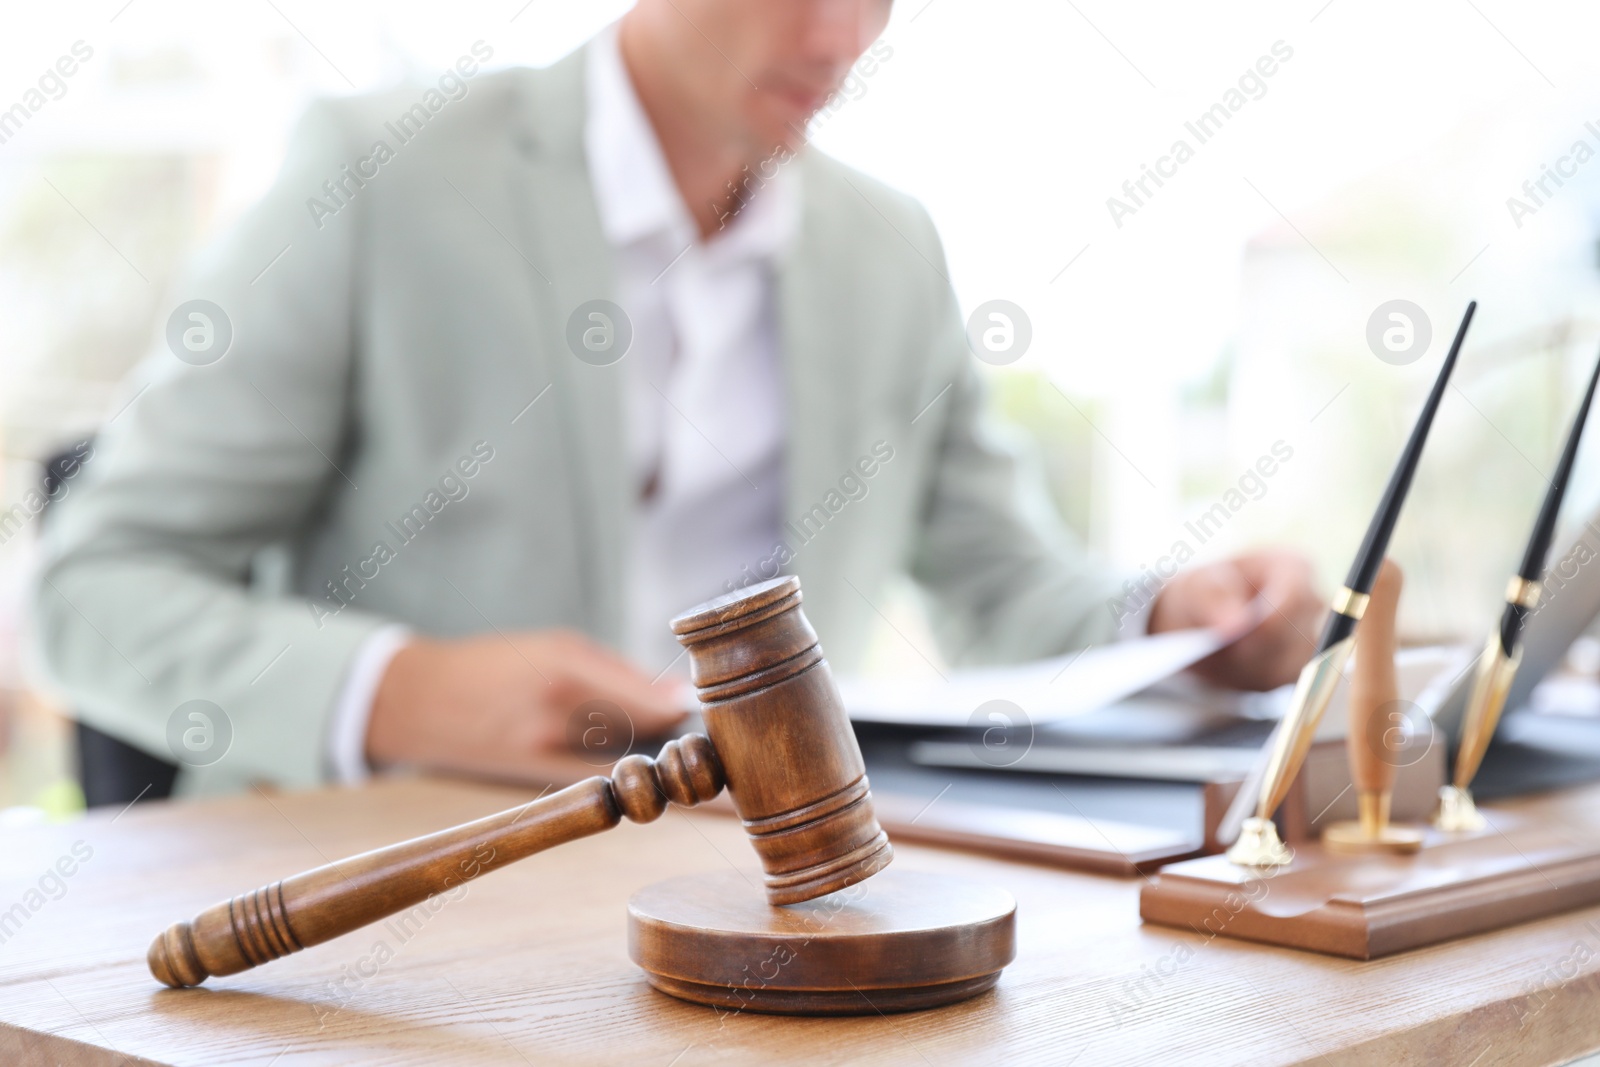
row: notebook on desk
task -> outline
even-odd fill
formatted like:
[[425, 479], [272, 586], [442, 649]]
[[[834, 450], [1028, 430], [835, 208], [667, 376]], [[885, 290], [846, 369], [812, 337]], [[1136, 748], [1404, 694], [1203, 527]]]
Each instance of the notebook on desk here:
[[866, 764], [879, 820], [892, 839], [943, 845], [1076, 869], [1128, 876], [1206, 851], [1207, 830], [1219, 820], [1229, 795], [1214, 785], [1179, 781], [1145, 781], [1064, 774], [1021, 774], [989, 767], [940, 767], [917, 764], [911, 757], [913, 746], [928, 739], [925, 730], [857, 723], [856, 730]]
[[997, 769], [1013, 772], [1156, 781], [1202, 783], [1243, 778], [1249, 773], [1257, 751], [1272, 729], [1272, 722], [1244, 713], [1246, 697], [1169, 686], [1118, 702], [1096, 712], [1033, 729], [1031, 738], [1016, 738], [1017, 749], [1007, 758], [992, 744], [994, 729], [952, 731], [911, 741], [908, 756], [912, 763], [927, 767]]

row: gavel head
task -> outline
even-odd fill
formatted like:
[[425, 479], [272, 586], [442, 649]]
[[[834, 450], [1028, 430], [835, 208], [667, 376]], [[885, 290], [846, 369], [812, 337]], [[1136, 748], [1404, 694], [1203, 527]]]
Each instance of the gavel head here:
[[672, 632], [687, 650], [708, 736], [724, 771], [730, 795], [764, 867], [767, 898], [774, 905], [798, 903], [852, 885], [881, 870], [893, 858], [889, 841], [876, 820], [861, 753], [816, 635], [802, 611], [799, 579], [784, 577], [760, 583], [692, 609], [671, 621]]

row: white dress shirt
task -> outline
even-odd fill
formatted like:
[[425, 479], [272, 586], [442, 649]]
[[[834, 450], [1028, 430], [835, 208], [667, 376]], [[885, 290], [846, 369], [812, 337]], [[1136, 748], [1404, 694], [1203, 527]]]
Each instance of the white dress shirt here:
[[[622, 361], [630, 470], [638, 501], [629, 556], [631, 598], [623, 652], [649, 676], [682, 670], [681, 651], [667, 628], [668, 618], [737, 584], [744, 568], [770, 556], [780, 538], [787, 409], [775, 314], [774, 264], [798, 227], [798, 176], [786, 167], [754, 191], [711, 238], [702, 241], [623, 63], [614, 24], [589, 43], [586, 67], [585, 154], [602, 230], [614, 253], [617, 301], [631, 321], [634, 339]], [[338, 781], [357, 782], [370, 773], [363, 754], [366, 728], [378, 682], [410, 633], [399, 624], [379, 630], [358, 650], [341, 693], [329, 737], [330, 764]]]

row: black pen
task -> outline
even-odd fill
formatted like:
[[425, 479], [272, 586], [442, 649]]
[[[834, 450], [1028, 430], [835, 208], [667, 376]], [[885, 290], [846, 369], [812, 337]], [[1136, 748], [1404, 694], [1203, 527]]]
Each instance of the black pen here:
[[1317, 651], [1300, 673], [1288, 710], [1270, 742], [1272, 747], [1257, 799], [1255, 816], [1244, 820], [1240, 838], [1228, 852], [1229, 860], [1245, 866], [1279, 866], [1293, 858], [1271, 821], [1305, 759], [1321, 719], [1353, 649], [1355, 628], [1361, 617], [1407, 495], [1425, 443], [1476, 308], [1476, 301], [1469, 303], [1447, 355], [1379, 503], [1345, 583], [1336, 596]]
[[1496, 728], [1521, 658], [1523, 628], [1540, 595], [1542, 578], [1561, 507], [1600, 375], [1599, 359], [1575, 415], [1562, 452], [1537, 517], [1519, 569], [1509, 582], [1498, 631], [1491, 634], [1481, 655], [1465, 715], [1452, 784], [1442, 787], [1434, 825], [1441, 829], [1460, 832], [1481, 829], [1485, 824], [1467, 790], [1480, 765]]

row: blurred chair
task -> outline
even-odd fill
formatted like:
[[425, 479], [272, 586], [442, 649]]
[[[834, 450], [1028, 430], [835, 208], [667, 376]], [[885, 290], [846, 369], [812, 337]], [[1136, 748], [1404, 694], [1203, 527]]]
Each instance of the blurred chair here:
[[[75, 722], [76, 772], [88, 807], [126, 806], [138, 799], [166, 798], [171, 795], [178, 770], [176, 764], [152, 755], [79, 720]], [[45, 463], [43, 485], [47, 503], [39, 518], [41, 528], [48, 515], [49, 505], [60, 486], [79, 472], [73, 468], [84, 463], [77, 458], [94, 439], [90, 437], [71, 444], [51, 456]]]

